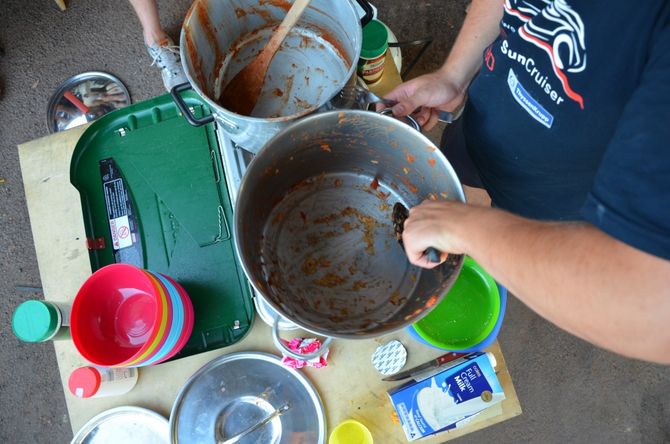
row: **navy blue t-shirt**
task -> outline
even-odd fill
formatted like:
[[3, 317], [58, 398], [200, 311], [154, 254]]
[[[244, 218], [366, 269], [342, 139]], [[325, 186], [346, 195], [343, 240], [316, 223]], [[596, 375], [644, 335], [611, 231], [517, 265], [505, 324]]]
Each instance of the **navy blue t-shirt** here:
[[637, 2], [606, 0], [505, 0], [501, 34], [485, 53], [482, 69], [469, 88], [469, 99], [464, 116], [465, 135], [468, 151], [495, 205], [526, 217], [545, 220], [587, 220], [621, 241], [651, 254], [670, 259], [670, 1], [652, 0]]

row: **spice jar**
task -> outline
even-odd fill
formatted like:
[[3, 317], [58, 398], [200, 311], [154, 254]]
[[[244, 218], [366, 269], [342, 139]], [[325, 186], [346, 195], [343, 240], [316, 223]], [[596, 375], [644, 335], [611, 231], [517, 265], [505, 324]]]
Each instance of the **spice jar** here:
[[381, 22], [376, 20], [371, 20], [363, 29], [363, 34], [362, 47], [358, 65], [358, 75], [368, 84], [373, 84], [379, 81], [383, 74], [386, 56], [386, 52], [388, 48], [388, 31], [385, 25]]
[[138, 377], [138, 372], [136, 368], [109, 368], [93, 366], [87, 366], [75, 369], [70, 375], [68, 382], [68, 386], [71, 393], [75, 396], [81, 398], [95, 398], [109, 396], [121, 395], [127, 393], [136, 385]]
[[49, 340], [69, 339], [70, 335], [69, 330], [70, 306], [64, 304], [47, 301], [31, 300], [21, 303], [15, 310], [12, 317], [12, 328], [15, 335], [18, 339], [27, 342], [43, 342]]

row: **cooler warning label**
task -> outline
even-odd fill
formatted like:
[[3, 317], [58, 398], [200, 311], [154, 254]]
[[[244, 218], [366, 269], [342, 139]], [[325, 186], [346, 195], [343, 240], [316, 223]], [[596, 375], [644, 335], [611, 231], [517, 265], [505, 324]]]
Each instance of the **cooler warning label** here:
[[[137, 221], [133, 209], [128, 189], [120, 172], [112, 158], [100, 160], [100, 170], [109, 224], [111, 241], [118, 262], [129, 262], [134, 263], [130, 256], [134, 259], [139, 253]], [[133, 246], [137, 251], [123, 250]]]
[[132, 238], [130, 232], [130, 227], [128, 217], [124, 215], [124, 216], [112, 219], [110, 219], [110, 228], [114, 249], [118, 249], [127, 247], [132, 245]]

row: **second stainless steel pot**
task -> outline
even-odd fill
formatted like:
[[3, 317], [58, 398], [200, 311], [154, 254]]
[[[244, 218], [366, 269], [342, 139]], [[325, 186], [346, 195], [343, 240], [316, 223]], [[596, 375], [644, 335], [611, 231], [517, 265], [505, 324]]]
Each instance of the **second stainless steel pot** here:
[[441, 300], [456, 278], [463, 261], [462, 255], [450, 255], [445, 263], [432, 270], [420, 269], [411, 265], [396, 240], [391, 218], [391, 210], [395, 201], [411, 207], [426, 199], [465, 199], [459, 181], [443, 154], [422, 134], [394, 118], [365, 111], [331, 111], [310, 116], [296, 122], [269, 141], [252, 161], [242, 181], [235, 207], [235, 244], [242, 265], [252, 285], [278, 313], [306, 330], [329, 337], [358, 338], [379, 336], [416, 322]]
[[[259, 2], [255, 0], [195, 0], [187, 14], [181, 31], [180, 48], [182, 64], [190, 85], [185, 84], [173, 91], [173, 95], [188, 120], [195, 125], [208, 123], [215, 119], [238, 145], [255, 153], [275, 134], [295, 120], [317, 110], [329, 108], [331, 99], [335, 98], [346, 84], [353, 81], [362, 42], [361, 23], [353, 0], [313, 0], [274, 58], [268, 70], [264, 89], [251, 116], [239, 115], [221, 106], [217, 101], [223, 86], [251, 61], [269, 39], [276, 25], [281, 22], [292, 2], [287, 0]], [[213, 116], [202, 119], [195, 118], [181, 100], [178, 93], [191, 87], [208, 103], [214, 112]], [[371, 20], [372, 11], [366, 0], [356, 0], [366, 12], [363, 22]]]

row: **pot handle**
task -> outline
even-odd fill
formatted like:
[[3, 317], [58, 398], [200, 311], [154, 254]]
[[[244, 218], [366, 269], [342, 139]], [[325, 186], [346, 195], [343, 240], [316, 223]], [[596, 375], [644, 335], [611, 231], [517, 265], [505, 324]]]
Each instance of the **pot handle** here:
[[[408, 115], [403, 118], [407, 120], [403, 123], [405, 123], [414, 129], [419, 132], [422, 132], [421, 127], [418, 123], [415, 118], [410, 115]], [[378, 112], [383, 115], [394, 117], [391, 108], [386, 108], [379, 111]]]
[[306, 361], [320, 356], [327, 350], [332, 338], [327, 336], [319, 349], [312, 353], [306, 354], [297, 353], [290, 349], [283, 343], [279, 337], [278, 317], [275, 317], [272, 327], [272, 337], [274, 345], [285, 355], [292, 357], [292, 358]]
[[181, 84], [174, 86], [170, 92], [172, 96], [173, 100], [184, 117], [192, 126], [199, 127], [213, 122], [215, 118], [213, 114], [200, 118], [195, 117], [180, 94], [181, 92], [193, 89], [189, 81]]
[[365, 14], [363, 18], [361, 18], [361, 26], [363, 27], [369, 23], [373, 18], [374, 13], [372, 8], [368, 1], [364, 0], [356, 0], [360, 7], [364, 10]]

